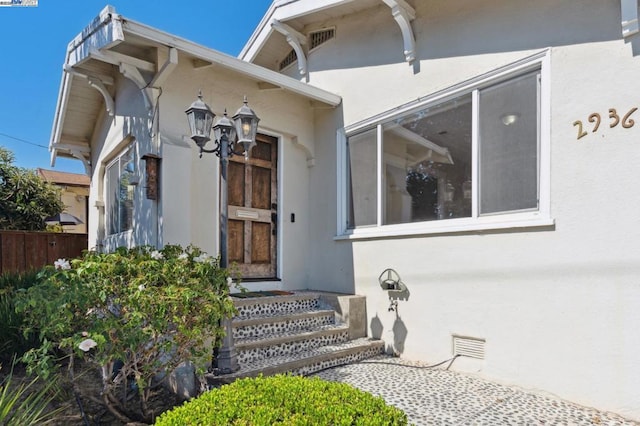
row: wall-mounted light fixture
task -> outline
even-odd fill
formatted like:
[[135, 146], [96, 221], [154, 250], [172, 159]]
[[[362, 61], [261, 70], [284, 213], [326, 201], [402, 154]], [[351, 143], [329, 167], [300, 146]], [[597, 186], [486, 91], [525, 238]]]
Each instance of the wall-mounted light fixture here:
[[142, 158], [146, 163], [145, 171], [146, 173], [146, 183], [145, 187], [146, 191], [146, 199], [156, 200], [158, 197], [158, 177], [160, 157], [156, 155], [152, 154], [145, 154]]
[[381, 289], [387, 293], [390, 301], [389, 311], [397, 311], [398, 300], [408, 300], [410, 294], [408, 288], [402, 281], [398, 273], [393, 269], [387, 267], [380, 275], [378, 279]]

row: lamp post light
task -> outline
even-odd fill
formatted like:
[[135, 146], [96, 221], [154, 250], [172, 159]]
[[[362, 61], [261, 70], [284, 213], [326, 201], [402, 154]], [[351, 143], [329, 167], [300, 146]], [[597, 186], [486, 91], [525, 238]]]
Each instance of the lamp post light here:
[[[259, 119], [253, 110], [249, 109], [246, 95], [242, 105], [231, 119], [228, 118], [226, 110], [223, 116], [218, 121], [215, 126], [212, 126], [215, 115], [209, 107], [202, 99], [201, 92], [198, 97], [186, 111], [191, 133], [191, 139], [199, 146], [201, 158], [203, 153], [213, 153], [220, 159], [221, 169], [220, 196], [220, 266], [228, 269], [227, 244], [228, 216], [227, 205], [228, 201], [227, 174], [229, 157], [241, 154], [233, 150], [233, 146], [238, 136], [237, 143], [243, 145], [245, 160], [248, 160], [251, 148], [257, 143], [255, 141]], [[211, 140], [210, 135], [212, 127], [214, 132], [214, 149], [205, 149], [206, 144]]]
[[[227, 178], [229, 157], [243, 154], [234, 151], [233, 147], [236, 142], [243, 146], [245, 161], [248, 160], [251, 148], [257, 143], [255, 141], [259, 119], [253, 110], [249, 109], [246, 95], [242, 106], [230, 120], [227, 115], [226, 108], [223, 116], [213, 125], [215, 115], [210, 108], [203, 100], [200, 92], [197, 98], [185, 112], [187, 116], [191, 133], [191, 138], [199, 148], [201, 158], [203, 153], [214, 153], [220, 160], [220, 232], [219, 251], [221, 268], [228, 268], [228, 189]], [[230, 320], [224, 321], [225, 335], [222, 346], [218, 351], [214, 350], [214, 367], [219, 373], [226, 374], [239, 370], [234, 347]], [[214, 147], [210, 149], [205, 148], [210, 139], [212, 127], [214, 132]]]

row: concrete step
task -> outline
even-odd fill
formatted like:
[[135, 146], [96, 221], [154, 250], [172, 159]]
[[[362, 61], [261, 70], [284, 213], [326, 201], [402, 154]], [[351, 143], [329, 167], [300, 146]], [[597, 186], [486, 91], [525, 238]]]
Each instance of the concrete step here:
[[232, 382], [237, 379], [248, 377], [256, 377], [261, 374], [266, 376], [284, 373], [290, 373], [300, 375], [308, 375], [321, 370], [366, 359], [384, 353], [384, 342], [380, 340], [373, 340], [366, 338], [361, 338], [353, 340], [319, 347], [307, 350], [291, 355], [275, 356], [246, 363], [242, 365], [239, 371], [231, 374], [221, 375], [207, 374], [206, 379], [210, 387], [215, 387]]
[[241, 369], [244, 364], [278, 356], [295, 356], [297, 353], [317, 348], [321, 346], [340, 343], [348, 340], [348, 326], [342, 325], [329, 324], [327, 325], [315, 326], [305, 329], [291, 330], [287, 330], [277, 333], [269, 334], [257, 337], [250, 337], [237, 339], [235, 343], [238, 359]]
[[331, 310], [314, 309], [304, 312], [300, 312], [286, 315], [272, 314], [261, 315], [246, 319], [235, 318], [232, 322], [232, 326], [233, 336], [235, 340], [246, 338], [259, 337], [268, 335], [279, 334], [290, 331], [303, 330], [307, 330], [313, 327], [317, 327], [334, 324], [335, 322], [335, 312]]

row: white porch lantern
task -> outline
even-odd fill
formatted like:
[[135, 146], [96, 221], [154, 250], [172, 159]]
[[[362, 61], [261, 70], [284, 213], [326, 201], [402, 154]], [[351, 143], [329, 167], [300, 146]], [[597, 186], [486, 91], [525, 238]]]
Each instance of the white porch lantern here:
[[191, 133], [192, 133], [191, 138], [202, 150], [207, 142], [211, 140], [210, 135], [215, 115], [207, 104], [203, 101], [201, 92], [200, 92], [197, 100], [193, 102], [189, 108], [185, 112], [187, 116]]
[[241, 106], [233, 117], [235, 123], [238, 139], [238, 143], [242, 144], [246, 158], [248, 159], [251, 148], [257, 143], [255, 142], [258, 124], [260, 120], [252, 109], [248, 107], [247, 96], [244, 97], [243, 105]]

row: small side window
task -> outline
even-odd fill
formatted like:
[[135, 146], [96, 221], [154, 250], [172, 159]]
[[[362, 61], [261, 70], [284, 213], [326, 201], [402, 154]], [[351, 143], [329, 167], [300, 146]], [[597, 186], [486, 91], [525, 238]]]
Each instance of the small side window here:
[[108, 230], [107, 234], [111, 235], [127, 231], [133, 229], [133, 217], [134, 187], [132, 184], [135, 174], [135, 154], [134, 147], [131, 146], [127, 148], [106, 167], [106, 182], [107, 194], [106, 201]]

